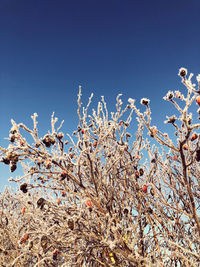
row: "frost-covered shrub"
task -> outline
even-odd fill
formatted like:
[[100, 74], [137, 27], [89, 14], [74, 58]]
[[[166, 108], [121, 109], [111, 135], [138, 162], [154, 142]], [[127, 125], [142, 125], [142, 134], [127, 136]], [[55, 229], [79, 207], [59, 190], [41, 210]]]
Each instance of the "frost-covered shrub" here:
[[[116, 111], [109, 115], [103, 96], [96, 109], [88, 116], [88, 109], [91, 103], [92, 94], [86, 107], [81, 110], [81, 87], [78, 96], [78, 108], [79, 124], [72, 136], [64, 134], [61, 130], [62, 124], [56, 129], [57, 118], [52, 115], [51, 122], [51, 130], [44, 137], [39, 137], [37, 126], [37, 114], [32, 115], [33, 129], [12, 120], [12, 126], [9, 137], [11, 144], [6, 148], [1, 148], [1, 163], [9, 165], [12, 173], [21, 165], [24, 171], [23, 176], [9, 179], [19, 184], [17, 192], [7, 189], [0, 195], [0, 266], [141, 266], [200, 266], [200, 170], [199, 165], [200, 157], [199, 136], [197, 132], [200, 124], [192, 122], [192, 115], [188, 110], [195, 100], [199, 107], [200, 81], [198, 74], [197, 79], [197, 89], [191, 81], [192, 73], [187, 78], [187, 69], [181, 68], [178, 73], [187, 90], [185, 95], [178, 91], [169, 91], [164, 98], [175, 106], [179, 115], [170, 115], [165, 122], [171, 124], [175, 131], [176, 141], [172, 140], [167, 133], [162, 133], [159, 128], [151, 124], [150, 100], [145, 98], [140, 100], [145, 109], [143, 113], [136, 107], [134, 99], [130, 98], [126, 107], [122, 109], [122, 101], [119, 94], [116, 100]], [[131, 133], [130, 126], [134, 114], [138, 122], [137, 133]], [[33, 143], [27, 141], [25, 137], [25, 131], [33, 137]], [[179, 104], [180, 100], [184, 104], [182, 108]], [[147, 128], [149, 136], [144, 135]]]

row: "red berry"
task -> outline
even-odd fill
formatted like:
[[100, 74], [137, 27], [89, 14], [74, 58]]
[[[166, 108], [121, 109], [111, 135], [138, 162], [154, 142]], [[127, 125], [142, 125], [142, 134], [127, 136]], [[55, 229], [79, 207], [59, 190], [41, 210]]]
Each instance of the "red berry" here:
[[186, 144], [184, 144], [183, 147], [184, 150], [188, 150], [188, 145]]
[[196, 98], [196, 102], [199, 106], [200, 104], [200, 96], [197, 96]]
[[23, 215], [25, 212], [25, 207], [23, 207], [21, 212], [22, 212]]
[[64, 191], [62, 191], [62, 196], [65, 197], [66, 196], [66, 192]]
[[25, 234], [21, 240], [20, 241], [21, 244], [26, 242], [28, 240], [29, 236], [28, 234]]
[[84, 129], [83, 130], [82, 128], [81, 133], [84, 134]]
[[93, 147], [96, 148], [97, 144], [97, 141], [94, 141], [93, 143]]
[[56, 250], [54, 251], [53, 252], [54, 255], [58, 255], [60, 253]]
[[86, 199], [86, 204], [90, 209], [92, 207], [92, 203], [90, 199], [89, 199], [87, 201]]
[[72, 160], [75, 154], [74, 153], [70, 153], [69, 155]]
[[158, 132], [157, 128], [153, 128], [152, 132], [153, 130], [153, 134], [155, 134], [155, 136]]
[[145, 184], [142, 189], [144, 193], [147, 193], [147, 190], [148, 188]]
[[193, 142], [196, 138], [197, 140], [197, 136], [198, 137], [196, 133], [194, 133], [191, 138], [191, 139]]

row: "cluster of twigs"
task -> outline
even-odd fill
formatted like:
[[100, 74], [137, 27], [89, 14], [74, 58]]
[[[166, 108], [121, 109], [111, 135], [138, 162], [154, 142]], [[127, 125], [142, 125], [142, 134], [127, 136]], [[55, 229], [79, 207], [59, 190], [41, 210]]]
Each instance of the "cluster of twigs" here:
[[[168, 135], [151, 125], [151, 112], [148, 99], [142, 99], [141, 103], [146, 108], [142, 114], [135, 105], [135, 101], [130, 98], [127, 106], [123, 110], [120, 95], [116, 98], [116, 111], [109, 116], [104, 97], [98, 104], [97, 110], [93, 110], [91, 115], [87, 115], [92, 98], [92, 94], [86, 107], [81, 109], [81, 87], [78, 96], [78, 108], [79, 124], [72, 137], [61, 132], [62, 123], [57, 129], [55, 125], [57, 121], [53, 114], [51, 120], [51, 131], [41, 138], [38, 133], [36, 112], [32, 117], [33, 121], [33, 130], [21, 123], [12, 122], [9, 139], [11, 143], [7, 148], [0, 147], [2, 163], [9, 165], [12, 173], [21, 164], [24, 171], [22, 176], [9, 179], [19, 184], [19, 189], [15, 192], [7, 188], [0, 196], [0, 266], [9, 266], [117, 266], [200, 266], [200, 171], [199, 164], [200, 158], [199, 135], [193, 131], [199, 128], [200, 124], [193, 124], [191, 115], [188, 110], [194, 100], [200, 105], [199, 89], [195, 90], [195, 85], [191, 83], [192, 74], [187, 77], [187, 70], [181, 67], [179, 74], [188, 91], [186, 97], [178, 91], [168, 93], [164, 99], [170, 101], [181, 115], [177, 119], [175, 115], [167, 118], [166, 123], [171, 123], [175, 130], [177, 142], [172, 141]], [[138, 125], [137, 132], [133, 139], [129, 131], [133, 114], [136, 114]], [[27, 141], [22, 131], [29, 133], [33, 139], [33, 143]], [[144, 129], [148, 129], [149, 138], [145, 138]], [[179, 100], [186, 104], [182, 109], [179, 105]], [[158, 147], [152, 144], [151, 140], [158, 141]], [[200, 79], [197, 75], [198, 84]]]

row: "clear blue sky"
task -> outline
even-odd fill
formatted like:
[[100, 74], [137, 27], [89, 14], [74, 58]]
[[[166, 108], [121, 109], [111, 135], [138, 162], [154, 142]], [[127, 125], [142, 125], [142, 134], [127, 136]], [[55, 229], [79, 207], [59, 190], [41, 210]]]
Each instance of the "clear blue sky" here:
[[[177, 74], [179, 68], [183, 66], [196, 75], [200, 72], [200, 36], [199, 32], [200, 22], [200, 0], [155, 0], [149, 1], [116, 0], [0, 0], [0, 126], [0, 145], [5, 147], [8, 143], [3, 137], [8, 137], [11, 118], [15, 119], [17, 123], [22, 122], [31, 127], [32, 123], [30, 116], [36, 111], [39, 116], [39, 126], [41, 137], [50, 127], [50, 117], [53, 111], [60, 120], [65, 120], [63, 131], [71, 133], [77, 125], [76, 104], [77, 99], [78, 85], [83, 85], [83, 99], [85, 103], [90, 94], [94, 92], [94, 106], [103, 94], [108, 103], [110, 112], [114, 107], [115, 99], [118, 93], [123, 93], [122, 102], [126, 103], [129, 97], [136, 98], [138, 105], [141, 97], [148, 97], [151, 101], [153, 122], [161, 126], [166, 114], [170, 115], [169, 106], [162, 98], [169, 89], [173, 90], [181, 88], [180, 80]], [[8, 166], [0, 164], [0, 190], [6, 182], [10, 175]]]

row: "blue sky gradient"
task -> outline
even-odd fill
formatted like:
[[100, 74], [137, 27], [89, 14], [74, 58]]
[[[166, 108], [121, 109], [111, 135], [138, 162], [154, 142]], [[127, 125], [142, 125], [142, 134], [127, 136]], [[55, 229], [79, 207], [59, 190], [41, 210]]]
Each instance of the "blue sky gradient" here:
[[[93, 91], [94, 97], [92, 106], [95, 107], [101, 96], [104, 95], [110, 112], [115, 108], [115, 100], [118, 93], [123, 93], [122, 100], [126, 104], [129, 97], [136, 98], [138, 107], [141, 97], [148, 97], [151, 101], [153, 123], [163, 128], [170, 127], [163, 124], [166, 115], [171, 115], [175, 112], [171, 105], [162, 99], [168, 90], [184, 90], [177, 75], [179, 68], [183, 66], [196, 75], [200, 72], [200, 37], [199, 33], [200, 19], [200, 2], [196, 0], [141, 1], [127, 0], [81, 0], [61, 0], [57, 1], [47, 0], [0, 0], [0, 97], [1, 101], [0, 110], [0, 146], [7, 146], [8, 142], [3, 138], [8, 137], [12, 117], [17, 123], [22, 122], [32, 127], [31, 115], [36, 111], [39, 116], [39, 128], [40, 138], [50, 127], [50, 117], [53, 111], [60, 121], [65, 120], [63, 131], [70, 134], [77, 126], [78, 118], [76, 113], [78, 86], [82, 85], [83, 101], [86, 105], [89, 96]], [[0, 191], [2, 189], [10, 175], [8, 166], [0, 164]]]

